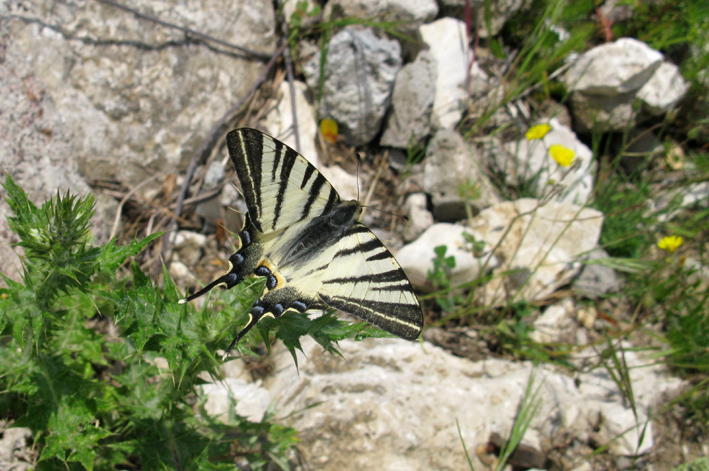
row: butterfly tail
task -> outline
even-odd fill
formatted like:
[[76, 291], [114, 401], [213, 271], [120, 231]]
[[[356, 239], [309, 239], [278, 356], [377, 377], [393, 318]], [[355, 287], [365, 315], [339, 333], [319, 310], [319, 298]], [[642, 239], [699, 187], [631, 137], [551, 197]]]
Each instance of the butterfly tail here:
[[210, 283], [200, 290], [193, 294], [185, 298], [178, 301], [178, 304], [183, 304], [191, 301], [205, 294], [210, 291], [214, 288], [219, 286], [223, 286], [224, 288], [229, 289], [233, 287], [240, 282], [236, 273], [230, 272], [219, 278]]
[[225, 351], [222, 357], [223, 360], [228, 357], [231, 351], [238, 343], [258, 322], [263, 317], [264, 311], [262, 307], [255, 305], [249, 315], [248, 321], [245, 326], [241, 329]]

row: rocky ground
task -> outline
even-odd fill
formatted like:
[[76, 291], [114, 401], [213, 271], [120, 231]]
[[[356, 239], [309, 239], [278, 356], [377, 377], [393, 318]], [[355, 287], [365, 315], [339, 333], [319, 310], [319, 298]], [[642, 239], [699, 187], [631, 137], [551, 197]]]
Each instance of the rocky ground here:
[[[446, 321], [433, 302], [425, 301], [427, 327], [420, 343], [388, 339], [340, 342], [342, 357], [330, 355], [313, 342], [305, 344], [297, 370], [289, 353], [275, 344], [264, 376], [240, 358], [224, 363], [225, 381], [202, 386], [209, 413], [225, 416], [236, 398], [236, 412], [258, 422], [272, 406], [278, 419], [300, 430], [300, 452], [309, 469], [466, 470], [468, 452], [476, 470], [494, 465], [498, 437], [508, 437], [531, 383], [538, 407], [513, 462], [521, 468], [568, 469], [672, 469], [678, 464], [709, 453], [708, 445], [669, 403], [688, 386], [645, 350], [641, 336], [615, 337], [610, 344], [624, 358], [633, 392], [631, 402], [598, 352], [609, 347], [605, 336], [633, 314], [604, 295], [622, 290], [622, 277], [608, 266], [583, 264], [588, 260], [608, 258], [598, 242], [605, 215], [590, 206], [600, 161], [580, 136], [590, 131], [623, 132], [631, 125], [637, 152], [659, 152], [657, 139], [646, 123], [675, 109], [688, 88], [674, 63], [642, 42], [627, 37], [603, 44], [572, 60], [559, 80], [570, 93], [570, 106], [550, 104], [551, 112], [529, 119], [523, 101], [501, 104], [506, 89], [494, 62], [473, 54], [460, 7], [446, 2], [387, 2], [387, 9], [417, 41], [401, 41], [375, 27], [344, 26], [331, 36], [325, 64], [311, 36], [299, 40], [295, 83], [291, 86], [280, 66], [269, 70], [267, 62], [278, 46], [277, 19], [271, 2], [135, 0], [130, 7], [191, 31], [165, 27], [101, 1], [16, 1], [0, 5], [0, 174], [10, 174], [38, 203], [60, 191], [97, 194], [97, 212], [93, 233], [98, 242], [115, 235], [124, 240], [175, 226], [172, 217], [178, 211], [176, 239], [162, 242], [140, 259], [143, 267], [157, 274], [162, 254], [171, 260], [170, 273], [184, 289], [223, 270], [230, 248], [221, 226], [237, 232], [241, 218], [227, 208], [244, 209], [223, 143], [224, 131], [239, 126], [257, 127], [295, 147], [318, 167], [345, 199], [360, 197], [366, 204], [408, 215], [408, 220], [369, 210], [364, 219], [395, 253], [416, 289], [423, 294], [437, 290], [428, 274], [435, 269], [434, 247], [444, 245], [457, 263], [448, 273], [450, 286], [468, 285], [458, 293], [490, 311], [517, 301], [534, 305], [531, 339], [541, 345], [563, 343], [571, 349], [565, 364], [518, 361], [472, 319]], [[37, 456], [27, 429], [8, 428], [5, 420], [0, 443], [0, 469], [29, 469]], [[10, 210], [0, 198], [0, 263], [3, 273], [15, 278], [21, 268], [5, 218]], [[379, 2], [329, 1], [322, 18], [373, 17], [381, 13]], [[471, 141], [460, 130], [483, 115], [501, 132]], [[682, 208], [708, 201], [709, 184], [696, 181], [681, 194]], [[485, 36], [495, 35], [522, 2], [501, 3]], [[319, 118], [332, 117], [339, 125], [339, 143], [326, 143], [318, 132]], [[574, 151], [575, 163], [567, 169], [547, 156], [555, 144]], [[526, 188], [526, 197], [510, 198], [491, 175], [504, 175], [504, 185]], [[549, 124], [539, 139], [524, 135], [534, 124]], [[246, 94], [264, 71], [269, 73], [256, 95]], [[180, 210], [177, 196], [186, 180], [189, 195]], [[196, 170], [191, 180], [184, 176], [192, 161]], [[194, 30], [219, 39], [222, 43], [194, 34]], [[491, 282], [472, 284], [487, 275]], [[249, 95], [236, 111], [230, 108]], [[471, 239], [483, 245], [475, 251]]]

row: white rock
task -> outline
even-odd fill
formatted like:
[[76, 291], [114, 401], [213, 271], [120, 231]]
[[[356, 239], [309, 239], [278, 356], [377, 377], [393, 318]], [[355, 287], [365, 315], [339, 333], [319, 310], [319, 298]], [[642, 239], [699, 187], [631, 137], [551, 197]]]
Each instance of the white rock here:
[[271, 402], [271, 395], [269, 391], [257, 384], [234, 378], [227, 378], [222, 381], [215, 383], [204, 384], [200, 386], [203, 395], [207, 397], [204, 408], [211, 416], [216, 417], [226, 423], [231, 411], [251, 421], [257, 423], [262, 421]]
[[323, 167], [319, 170], [331, 184], [339, 194], [342, 200], [356, 200], [364, 194], [364, 190], [361, 186], [361, 183], [356, 176], [350, 174], [345, 170], [339, 166]]
[[417, 289], [430, 291], [433, 287], [428, 279], [428, 272], [433, 270], [436, 255], [433, 249], [438, 246], [445, 245], [447, 249], [445, 256], [455, 256], [456, 265], [451, 272], [451, 285], [455, 286], [472, 281], [481, 275], [483, 268], [489, 270], [495, 267], [498, 262], [493, 258], [489, 259], [486, 265], [487, 257], [481, 258], [476, 258], [471, 251], [470, 245], [464, 238], [462, 233], [471, 232], [463, 226], [445, 223], [438, 223], [430, 227], [415, 241], [403, 247], [397, 252], [396, 257], [412, 283]]
[[663, 62], [649, 79], [637, 93], [637, 97], [644, 102], [646, 111], [654, 115], [662, 115], [676, 106], [684, 96], [688, 90], [688, 85], [684, 80], [677, 66], [667, 62]]
[[[324, 353], [321, 347], [311, 340], [303, 344], [303, 353], [298, 352], [300, 371], [296, 371], [290, 354], [279, 344], [274, 350], [274, 375], [265, 380], [264, 386], [271, 391], [280, 417], [287, 417], [287, 423], [300, 431], [304, 459], [319, 470], [368, 469], [376, 462], [376, 469], [393, 470], [469, 469], [464, 453], [451, 453], [451, 443], [460, 443], [457, 425], [467, 445], [486, 442], [492, 431], [505, 436], [512, 426], [530, 374], [534, 374], [535, 384], [543, 383], [538, 396], [539, 408], [523, 438], [525, 444], [539, 448], [543, 439], [563, 433], [570, 438], [588, 435], [599, 417], [627, 417], [629, 411], [615, 385], [604, 382], [603, 386], [616, 393], [600, 396], [582, 394], [573, 378], [546, 365], [535, 368], [531, 363], [516, 363], [495, 359], [473, 362], [457, 357], [435, 346], [391, 339], [371, 339], [363, 342], [343, 341], [339, 343], [344, 358]], [[632, 381], [644, 377], [650, 385], [662, 385], [637, 401], [638, 409], [645, 411], [663, 396], [663, 390], [677, 392], [683, 382], [669, 378], [661, 366], [646, 366], [641, 373], [631, 370]], [[603, 367], [599, 367], [589, 373], [580, 373], [577, 378], [582, 386], [597, 381], [597, 374], [605, 379]], [[619, 443], [623, 441], [617, 428], [608, 426], [606, 435]], [[653, 439], [651, 428], [639, 451], [644, 452]], [[474, 469], [485, 469], [475, 456], [471, 453]]]
[[612, 43], [607, 43], [596, 47], [581, 55], [578, 59], [569, 69], [563, 79], [569, 91], [579, 91], [587, 94], [613, 96], [634, 91], [643, 86], [650, 78], [663, 61], [663, 55], [642, 42], [632, 38], [622, 38]]
[[487, 251], [495, 248], [494, 255], [505, 262], [494, 270], [499, 276], [494, 277], [479, 294], [480, 303], [489, 306], [506, 305], [513, 301], [543, 299], [577, 275], [583, 265], [579, 262], [597, 245], [604, 216], [597, 210], [551, 201], [543, 205], [536, 199], [521, 199], [516, 201], [500, 203], [484, 210], [471, 221], [470, 230], [477, 240], [485, 241]]
[[299, 81], [294, 82], [298, 132], [300, 143], [300, 149], [296, 148], [296, 142], [294, 128], [293, 114], [291, 102], [291, 90], [288, 81], [284, 79], [279, 86], [275, 108], [269, 111], [264, 120], [263, 125], [268, 134], [280, 140], [303, 155], [308, 161], [317, 167], [320, 166], [316, 145], [317, 129], [317, 120], [315, 110], [307, 97], [307, 85]]
[[[538, 198], [542, 198], [552, 191], [555, 192], [554, 200], [576, 204], [585, 204], [592, 194], [595, 170], [595, 162], [592, 151], [576, 137], [575, 133], [568, 127], [560, 124], [557, 119], [553, 118], [547, 122], [553, 128], [541, 139], [527, 140], [524, 136], [515, 142], [505, 143], [506, 153], [495, 153], [497, 169], [508, 177], [513, 184], [517, 185], [527, 182], [533, 183], [529, 186]], [[563, 167], [551, 158], [549, 150], [552, 145], [560, 145], [575, 152], [575, 164], [569, 167]]]
[[[709, 182], [699, 182], [669, 190], [665, 194], [661, 195], [653, 201], [651, 210], [659, 214], [659, 221], [664, 222], [672, 220], [683, 212], [682, 209], [698, 204], [705, 208], [709, 206]], [[677, 208], [671, 211], [661, 211], [666, 208]]]
[[213, 160], [209, 165], [205, 173], [204, 184], [205, 188], [209, 189], [213, 189], [224, 179], [225, 175], [225, 171], [224, 166], [221, 161]]
[[644, 408], [640, 409], [636, 417], [632, 410], [619, 403], [604, 404], [600, 417], [600, 427], [599, 434], [604, 440], [603, 444], [607, 444], [611, 452], [617, 455], [634, 456], [648, 454], [654, 446], [654, 438], [653, 425]]
[[442, 128], [451, 129], [460, 121], [464, 108], [467, 95], [465, 88], [468, 64], [470, 63], [471, 55], [464, 22], [451, 18], [442, 18], [432, 23], [421, 26], [420, 31], [423, 40], [428, 46], [437, 66], [436, 88], [433, 109], [433, 126]]
[[425, 193], [412, 193], [407, 198], [405, 202], [405, 208], [409, 221], [405, 224], [403, 238], [407, 241], [412, 241], [418, 237], [434, 223], [433, 216], [428, 210], [428, 201]]
[[178, 256], [180, 261], [189, 266], [193, 266], [197, 264], [202, 255], [202, 248], [207, 244], [207, 239], [205, 235], [190, 231], [178, 231], [173, 242], [173, 249]]
[[584, 327], [589, 330], [593, 330], [595, 322], [598, 316], [598, 310], [594, 307], [587, 307], [583, 308], [579, 308], [576, 312], [576, 319], [578, 323]]
[[175, 260], [170, 263], [169, 270], [170, 276], [175, 280], [189, 280], [191, 274], [189, 268], [185, 264], [178, 260]]
[[4, 425], [0, 430], [0, 469], [16, 471], [30, 471], [35, 469], [32, 462], [24, 461], [33, 455], [31, 442], [33, 437], [31, 429], [23, 427], [14, 427], [4, 428]]
[[575, 308], [573, 301], [569, 298], [565, 298], [558, 303], [548, 306], [542, 315], [533, 322], [534, 330], [528, 336], [537, 343], [548, 343], [561, 342], [563, 335], [572, 334], [574, 325], [571, 316]]

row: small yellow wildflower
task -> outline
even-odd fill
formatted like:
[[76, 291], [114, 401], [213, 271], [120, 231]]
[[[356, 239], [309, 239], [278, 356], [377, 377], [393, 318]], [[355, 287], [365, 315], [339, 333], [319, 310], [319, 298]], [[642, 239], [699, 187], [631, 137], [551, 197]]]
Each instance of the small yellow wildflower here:
[[527, 140], [541, 139], [551, 130], [551, 126], [548, 124], [539, 124], [541, 125], [536, 125], [529, 129], [525, 135]]
[[569, 167], [572, 163], [575, 157], [575, 151], [558, 144], [550, 145], [549, 153], [554, 160], [560, 165], [564, 167]]
[[673, 254], [683, 243], [683, 238], [680, 236], [666, 236], [659, 241], [657, 245], [660, 249], [665, 250]]
[[326, 142], [333, 144], [337, 143], [338, 133], [338, 126], [334, 119], [326, 118], [321, 121], [320, 126], [320, 130]]

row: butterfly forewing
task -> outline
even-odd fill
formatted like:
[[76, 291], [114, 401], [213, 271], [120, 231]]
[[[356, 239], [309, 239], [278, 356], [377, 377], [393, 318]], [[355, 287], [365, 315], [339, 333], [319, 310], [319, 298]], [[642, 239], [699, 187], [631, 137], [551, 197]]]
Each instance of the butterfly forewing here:
[[254, 224], [259, 231], [265, 233], [275, 232], [305, 219], [317, 217], [340, 202], [338, 194], [320, 172], [302, 156], [281, 142], [256, 130], [244, 128], [230, 132], [227, 136], [227, 145], [241, 183], [243, 194]]

